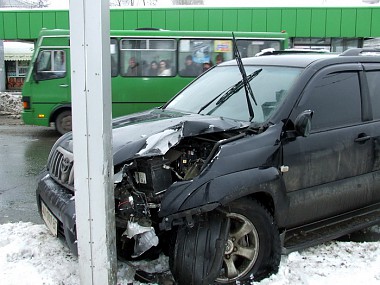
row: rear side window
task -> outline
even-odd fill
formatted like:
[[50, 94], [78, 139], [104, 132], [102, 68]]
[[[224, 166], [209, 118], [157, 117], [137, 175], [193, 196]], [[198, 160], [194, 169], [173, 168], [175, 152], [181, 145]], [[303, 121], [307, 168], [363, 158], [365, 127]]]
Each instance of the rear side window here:
[[358, 73], [353, 71], [354, 72], [336, 72], [317, 76], [307, 88], [305, 93], [299, 105], [300, 111], [306, 110], [310, 110], [314, 111], [312, 123], [312, 130], [315, 131], [334, 128], [354, 124], [361, 121], [361, 103], [359, 79]]
[[380, 119], [380, 71], [371, 71], [367, 72], [367, 77], [371, 101], [372, 111], [374, 119]]

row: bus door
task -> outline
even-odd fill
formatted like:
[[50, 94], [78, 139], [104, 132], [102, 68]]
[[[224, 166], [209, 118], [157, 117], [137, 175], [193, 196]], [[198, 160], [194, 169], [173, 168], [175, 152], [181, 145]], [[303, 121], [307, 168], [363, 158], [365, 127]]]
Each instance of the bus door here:
[[70, 119], [71, 121], [71, 111], [70, 107], [71, 103], [70, 95], [71, 87], [70, 85], [69, 48], [56, 49], [41, 49], [37, 57], [32, 74], [32, 83], [30, 85], [33, 101], [31, 104], [36, 119], [45, 121], [43, 125], [49, 125], [51, 121], [56, 123], [57, 117], [64, 112], [69, 113]]

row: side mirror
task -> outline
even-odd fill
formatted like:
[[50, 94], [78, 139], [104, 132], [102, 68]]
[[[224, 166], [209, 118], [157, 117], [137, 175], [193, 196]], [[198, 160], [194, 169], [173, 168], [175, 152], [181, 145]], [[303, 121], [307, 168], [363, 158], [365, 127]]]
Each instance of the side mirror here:
[[295, 130], [298, 136], [299, 135], [305, 137], [306, 137], [310, 134], [311, 126], [311, 120], [313, 115], [313, 111], [309, 110], [305, 110], [307, 111], [304, 111], [300, 114], [297, 117], [295, 121]]
[[39, 81], [39, 77], [37, 73], [37, 62], [34, 62], [33, 66], [32, 77], [33, 75], [33, 79], [37, 84]]

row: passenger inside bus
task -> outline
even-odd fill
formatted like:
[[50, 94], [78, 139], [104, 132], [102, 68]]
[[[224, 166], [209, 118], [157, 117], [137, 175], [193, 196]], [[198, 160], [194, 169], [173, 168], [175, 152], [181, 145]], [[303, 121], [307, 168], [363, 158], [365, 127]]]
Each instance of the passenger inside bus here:
[[225, 60], [223, 60], [223, 55], [219, 53], [218, 55], [217, 53], [216, 60], [216, 64], [220, 64], [221, 63]]
[[160, 64], [158, 75], [161, 76], [171, 76], [171, 71], [170, 66], [169, 66], [167, 61], [166, 60], [162, 60], [161, 59]]
[[213, 66], [213, 65], [212, 61], [208, 62], [204, 62], [203, 65], [203, 72], [204, 72]]
[[129, 60], [129, 66], [127, 71], [126, 76], [141, 76], [141, 72], [138, 61], [137, 63], [135, 57], [131, 57]]
[[157, 61], [152, 61], [149, 68], [146, 73], [147, 76], [158, 76], [158, 65]]
[[198, 66], [194, 63], [191, 55], [187, 55], [185, 61], [185, 68], [180, 71], [180, 75], [183, 76], [198, 76], [200, 73]]

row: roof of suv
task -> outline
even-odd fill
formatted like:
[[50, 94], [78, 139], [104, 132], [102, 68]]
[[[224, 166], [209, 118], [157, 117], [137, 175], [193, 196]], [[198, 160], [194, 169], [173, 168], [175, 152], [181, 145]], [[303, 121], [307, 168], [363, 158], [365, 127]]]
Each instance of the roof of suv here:
[[262, 56], [243, 59], [243, 63], [249, 65], [255, 65], [259, 64], [270, 65], [281, 65], [295, 67], [306, 67], [311, 63], [318, 60], [330, 58], [339, 56], [336, 54], [331, 53], [319, 54], [306, 54], [294, 54], [274, 55]]
[[[380, 49], [374, 49], [354, 48], [346, 51], [340, 54], [338, 53], [326, 53], [314, 52], [304, 53], [306, 52], [298, 53], [297, 52], [291, 53], [287, 52], [283, 54], [279, 53], [275, 55], [266, 55], [247, 58], [242, 59], [244, 65], [269, 65], [284, 66], [305, 68], [312, 63], [317, 61], [321, 61], [335, 59], [330, 63], [347, 62], [380, 62]], [[222, 64], [225, 65], [236, 65], [236, 60], [232, 60]], [[365, 53], [376, 53], [377, 56], [374, 56], [374, 54], [368, 55]]]

